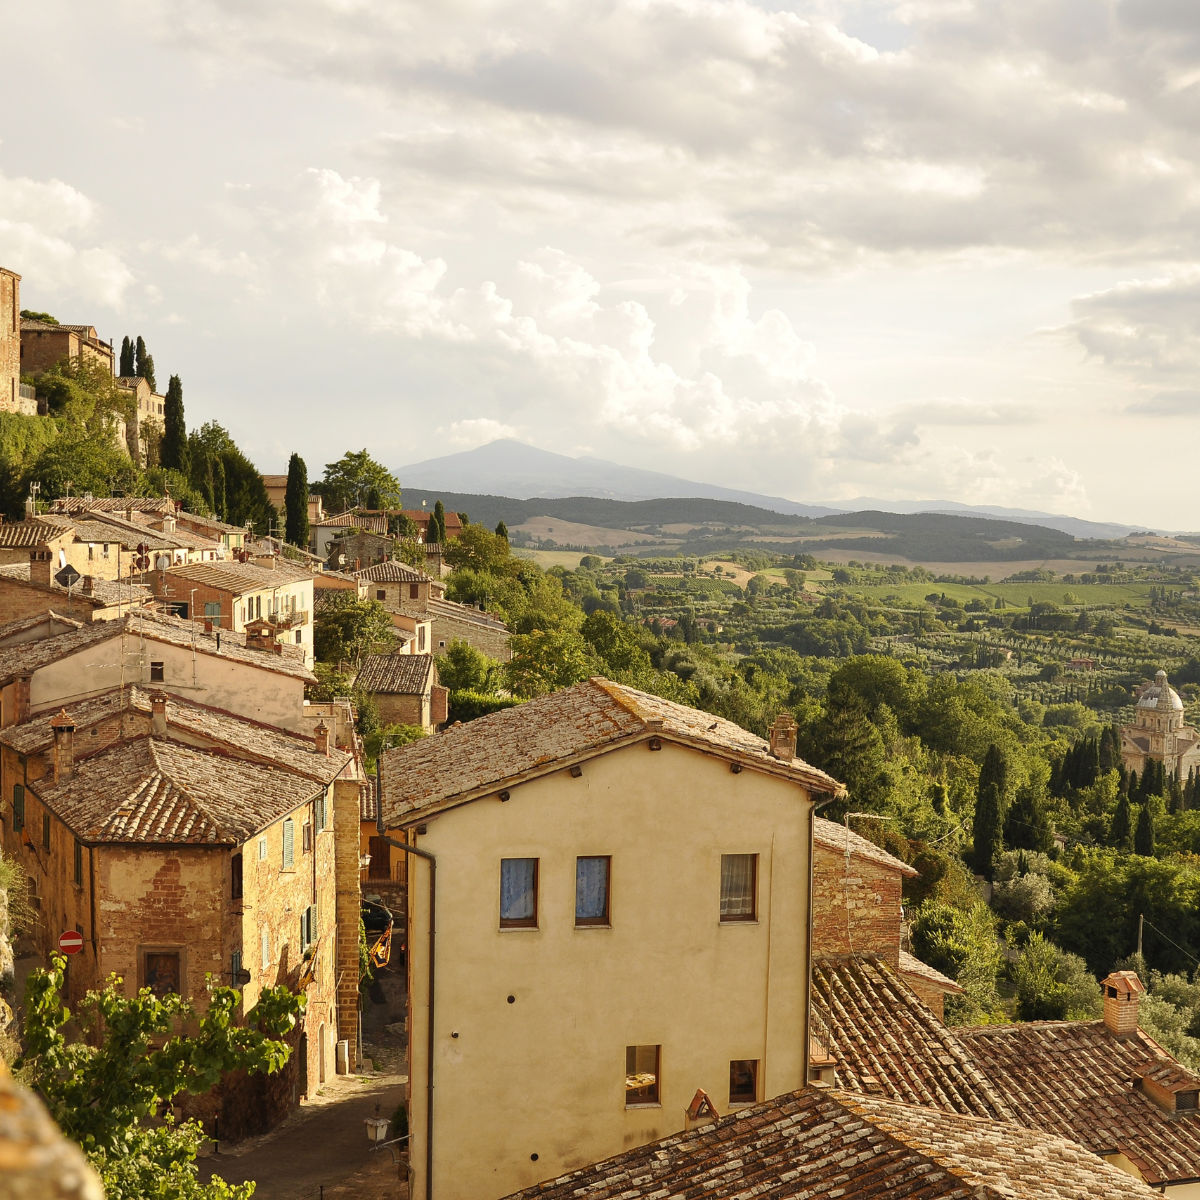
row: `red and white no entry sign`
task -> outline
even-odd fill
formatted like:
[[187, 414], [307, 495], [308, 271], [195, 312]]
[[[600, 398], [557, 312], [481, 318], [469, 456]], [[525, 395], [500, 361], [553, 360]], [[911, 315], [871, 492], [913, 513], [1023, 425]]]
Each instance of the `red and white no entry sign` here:
[[58, 942], [59, 948], [62, 952], [69, 955], [77, 953], [82, 950], [84, 942], [82, 934], [73, 930], [68, 930], [61, 935]]

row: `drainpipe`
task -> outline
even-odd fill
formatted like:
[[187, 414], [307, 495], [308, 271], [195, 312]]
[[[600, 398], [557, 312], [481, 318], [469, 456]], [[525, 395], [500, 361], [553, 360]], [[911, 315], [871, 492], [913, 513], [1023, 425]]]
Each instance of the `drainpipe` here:
[[811, 805], [808, 818], [808, 844], [809, 860], [808, 883], [808, 911], [805, 952], [805, 970], [807, 1001], [804, 1011], [802, 1038], [802, 1086], [807, 1087], [810, 1081], [812, 982], [812, 952], [814, 936], [813, 907], [813, 872], [815, 817], [817, 810], [839, 799], [839, 795], [831, 795], [825, 800]]
[[377, 833], [388, 846], [396, 848], [407, 854], [421, 857], [429, 863], [429, 959], [427, 997], [428, 1007], [426, 1169], [425, 1194], [426, 1200], [432, 1200], [433, 1143], [434, 1061], [435, 1044], [434, 1033], [436, 911], [436, 859], [433, 854], [390, 838], [385, 833], [382, 803], [381, 766], [383, 751], [381, 746], [376, 769], [376, 821]]

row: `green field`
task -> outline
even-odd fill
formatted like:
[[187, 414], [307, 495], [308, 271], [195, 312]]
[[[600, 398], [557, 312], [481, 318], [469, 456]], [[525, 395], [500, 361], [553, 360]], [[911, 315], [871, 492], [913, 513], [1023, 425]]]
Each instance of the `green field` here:
[[1052, 583], [994, 583], [978, 585], [927, 583], [898, 584], [883, 582], [876, 586], [849, 585], [846, 590], [878, 603], [884, 596], [899, 595], [906, 604], [919, 604], [931, 593], [943, 594], [964, 604], [973, 599], [984, 599], [991, 607], [997, 597], [1003, 599], [1009, 607], [1025, 608], [1031, 596], [1036, 603], [1066, 604], [1065, 596], [1068, 591], [1076, 597], [1075, 604], [1088, 607], [1132, 605], [1143, 608], [1148, 602], [1150, 583], [1111, 584], [1065, 584], [1060, 581]]

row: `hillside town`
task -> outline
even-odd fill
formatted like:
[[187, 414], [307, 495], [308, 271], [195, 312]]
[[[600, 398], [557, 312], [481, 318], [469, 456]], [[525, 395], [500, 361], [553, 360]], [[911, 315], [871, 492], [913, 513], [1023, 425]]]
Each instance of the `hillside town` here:
[[[0, 526], [0, 1042], [0, 1197], [86, 1197], [136, 1193], [117, 1159], [135, 1137], [188, 1135], [187, 1153], [148, 1162], [185, 1180], [155, 1195], [207, 1196], [216, 1176], [263, 1195], [473, 1200], [705, 1196], [1200, 1197], [1200, 1075], [1142, 1026], [1151, 980], [1124, 966], [1093, 982], [1096, 1011], [1017, 1020], [995, 1004], [976, 1021], [956, 1020], [974, 984], [919, 957], [912, 910], [947, 869], [935, 852], [903, 856], [846, 778], [804, 760], [795, 708], [780, 701], [755, 730], [702, 706], [700, 690], [639, 649], [638, 636], [688, 647], [679, 621], [628, 619], [597, 590], [573, 608], [561, 575], [527, 574], [522, 611], [503, 589], [529, 568], [510, 556], [508, 536], [442, 507], [402, 507], [398, 496], [310, 490], [297, 456], [289, 473], [255, 475], [267, 520], [238, 522], [181, 495], [30, 489]], [[146, 477], [160, 470], [179, 393], [164, 395], [91, 326], [21, 312], [20, 274], [0, 268], [0, 413], [33, 420], [53, 414], [52, 379], [85, 366], [111, 380], [118, 401], [103, 436]], [[1191, 779], [1198, 737], [1163, 669], [1138, 693], [1133, 720], [1104, 738], [1111, 773]], [[568, 611], [595, 654], [570, 676], [553, 622], [529, 614]], [[118, 1132], [98, 1120], [127, 1082], [145, 1102]], [[158, 1074], [153, 1085], [112, 1047], [116, 1030]], [[989, 896], [1000, 886], [989, 860], [966, 884]], [[972, 768], [983, 796], [990, 758]], [[629, 574], [623, 592], [651, 594]]]

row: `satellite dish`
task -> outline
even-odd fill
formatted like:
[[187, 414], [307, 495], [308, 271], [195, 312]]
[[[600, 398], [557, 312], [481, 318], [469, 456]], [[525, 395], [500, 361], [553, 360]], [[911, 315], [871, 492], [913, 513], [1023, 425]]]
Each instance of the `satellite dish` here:
[[156, 567], [161, 572], [168, 570], [171, 565], [171, 557], [167, 554], [160, 554], [156, 560]]

